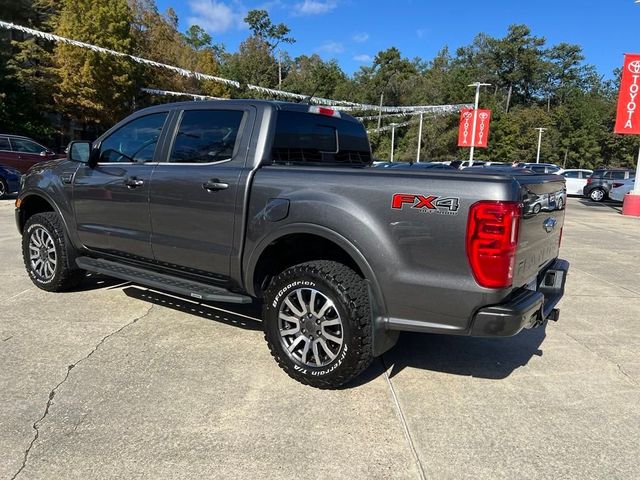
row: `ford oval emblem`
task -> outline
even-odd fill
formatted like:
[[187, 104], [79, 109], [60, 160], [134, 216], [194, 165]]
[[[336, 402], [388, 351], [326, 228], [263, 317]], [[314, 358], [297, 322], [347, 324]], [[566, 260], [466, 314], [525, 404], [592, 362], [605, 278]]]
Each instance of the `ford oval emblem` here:
[[544, 221], [543, 226], [545, 230], [547, 233], [551, 233], [554, 229], [558, 221], [554, 218], [550, 217]]

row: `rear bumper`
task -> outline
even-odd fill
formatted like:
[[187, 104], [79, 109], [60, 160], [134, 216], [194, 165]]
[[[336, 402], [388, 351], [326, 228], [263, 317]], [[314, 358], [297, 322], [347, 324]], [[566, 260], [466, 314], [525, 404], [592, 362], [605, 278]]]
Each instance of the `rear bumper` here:
[[566, 260], [557, 259], [543, 272], [539, 278], [537, 291], [521, 289], [513, 293], [505, 303], [482, 308], [475, 314], [470, 332], [470, 336], [513, 336], [525, 328], [531, 328], [544, 324], [548, 319], [557, 320], [559, 312], [555, 307], [563, 295], [569, 264]]

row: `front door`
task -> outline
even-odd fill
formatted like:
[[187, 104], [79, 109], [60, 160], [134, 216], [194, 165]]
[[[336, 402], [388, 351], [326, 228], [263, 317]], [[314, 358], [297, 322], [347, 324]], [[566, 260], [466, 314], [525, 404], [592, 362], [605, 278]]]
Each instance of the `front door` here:
[[93, 167], [84, 164], [80, 166], [74, 178], [73, 198], [78, 233], [83, 245], [89, 248], [123, 256], [151, 260], [153, 256], [150, 243], [149, 191], [152, 174], [157, 164], [156, 147], [169, 112], [158, 112], [135, 118], [112, 132], [94, 147], [99, 149], [98, 163]]
[[167, 266], [198, 274], [212, 274], [213, 278], [223, 282], [229, 277], [229, 266], [234, 244], [234, 229], [236, 217], [237, 202], [242, 203], [242, 187], [238, 184], [245, 166], [254, 109], [228, 106], [223, 109], [212, 109], [202, 105], [183, 111], [178, 120], [166, 163], [160, 163], [154, 172], [150, 195], [153, 252], [157, 261]]

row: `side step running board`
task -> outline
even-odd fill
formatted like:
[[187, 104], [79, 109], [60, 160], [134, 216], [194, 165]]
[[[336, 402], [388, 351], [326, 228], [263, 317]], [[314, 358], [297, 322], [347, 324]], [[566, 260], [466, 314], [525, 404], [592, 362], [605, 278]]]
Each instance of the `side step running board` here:
[[251, 297], [234, 293], [222, 288], [184, 279], [180, 279], [156, 272], [111, 261], [83, 256], [76, 259], [77, 266], [84, 270], [98, 273], [139, 284], [149, 287], [172, 292], [201, 300], [214, 301], [230, 303], [252, 303]]

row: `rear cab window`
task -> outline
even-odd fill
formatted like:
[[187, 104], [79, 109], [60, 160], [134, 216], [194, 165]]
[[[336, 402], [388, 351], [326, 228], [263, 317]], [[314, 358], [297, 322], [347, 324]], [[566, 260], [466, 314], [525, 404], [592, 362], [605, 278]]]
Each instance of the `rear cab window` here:
[[11, 147], [9, 141], [7, 137], [0, 137], [0, 150], [5, 151], [11, 151]]
[[201, 110], [185, 110], [182, 114], [179, 125], [172, 147], [169, 159], [169, 163], [212, 163], [230, 160], [234, 155], [245, 112], [241, 110]]
[[271, 152], [271, 164], [278, 165], [341, 166], [364, 166], [371, 164], [371, 154], [370, 147], [366, 133], [362, 124], [355, 122], [325, 115], [295, 111], [280, 110], [277, 115], [275, 136]]

